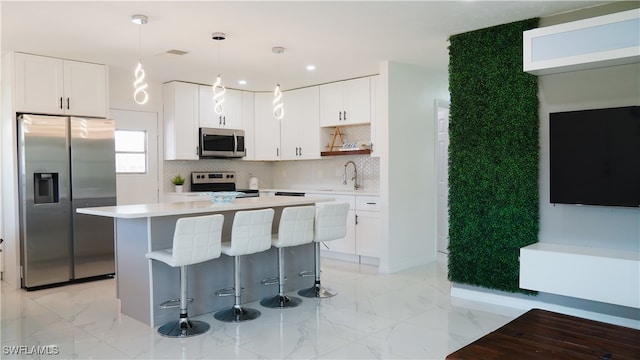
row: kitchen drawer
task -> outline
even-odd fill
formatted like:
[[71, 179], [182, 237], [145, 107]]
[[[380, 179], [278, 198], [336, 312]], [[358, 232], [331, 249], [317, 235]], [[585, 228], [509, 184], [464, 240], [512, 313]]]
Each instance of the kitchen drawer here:
[[[356, 196], [350, 195], [326, 194], [328, 193], [305, 193], [306, 198], [307, 197], [325, 197], [333, 198], [335, 203], [336, 202], [348, 202], [350, 205], [350, 209], [355, 209], [356, 205], [356, 199], [355, 201]], [[321, 204], [323, 203], [319, 203], [317, 204]]]
[[356, 196], [356, 210], [376, 211], [380, 211], [380, 201], [379, 197], [375, 196]]

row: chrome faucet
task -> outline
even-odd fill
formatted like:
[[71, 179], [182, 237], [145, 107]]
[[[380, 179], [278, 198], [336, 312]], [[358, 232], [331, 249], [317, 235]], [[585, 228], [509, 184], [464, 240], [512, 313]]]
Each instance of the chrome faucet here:
[[360, 188], [360, 184], [358, 184], [357, 172], [357, 168], [355, 163], [352, 161], [348, 161], [344, 166], [343, 184], [346, 185], [347, 183], [347, 168], [349, 164], [352, 164], [354, 169], [354, 176], [350, 179], [354, 181], [354, 190], [356, 190]]

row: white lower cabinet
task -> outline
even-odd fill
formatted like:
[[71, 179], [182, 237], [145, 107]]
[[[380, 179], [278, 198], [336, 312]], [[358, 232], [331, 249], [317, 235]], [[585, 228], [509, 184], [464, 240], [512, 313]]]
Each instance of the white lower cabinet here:
[[[329, 197], [334, 199], [334, 202], [348, 202], [350, 206], [347, 223], [347, 234], [345, 238], [324, 243], [328, 247], [321, 246], [321, 249], [337, 255], [345, 255], [349, 257], [338, 256], [340, 259], [358, 261], [362, 261], [361, 257], [379, 258], [379, 225], [380, 221], [379, 202], [379, 197], [375, 196], [344, 195], [320, 193], [306, 193], [305, 196], [314, 197]], [[320, 202], [318, 206], [323, 206]]]
[[376, 196], [356, 196], [356, 203], [355, 218], [356, 228], [355, 235], [356, 251], [357, 255], [362, 256], [374, 257], [379, 258], [380, 219], [379, 198]]

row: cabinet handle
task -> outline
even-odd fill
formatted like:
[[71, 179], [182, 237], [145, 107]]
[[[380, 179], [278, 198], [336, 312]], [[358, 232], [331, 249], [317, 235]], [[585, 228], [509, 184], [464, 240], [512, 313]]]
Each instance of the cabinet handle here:
[[355, 215], [355, 224], [358, 225], [358, 215]]
[[63, 109], [63, 97], [60, 97], [60, 109]]
[[299, 156], [302, 156], [302, 149], [300, 146], [299, 151]]
[[196, 155], [200, 156], [199, 155], [199, 146], [196, 146]]
[[222, 125], [222, 116], [219, 116], [219, 125]]
[[70, 108], [70, 98], [67, 98], [67, 110], [71, 109]]
[[226, 116], [221, 117], [223, 118], [223, 125], [226, 125]]
[[344, 111], [344, 121], [348, 120], [347, 119], [347, 113], [348, 112]]
[[278, 158], [279, 156], [279, 149], [277, 146], [276, 150], [276, 154]]
[[366, 202], [367, 205], [375, 205], [378, 203], [374, 202]]
[[339, 111], [339, 121], [343, 120], [342, 119], [342, 111]]

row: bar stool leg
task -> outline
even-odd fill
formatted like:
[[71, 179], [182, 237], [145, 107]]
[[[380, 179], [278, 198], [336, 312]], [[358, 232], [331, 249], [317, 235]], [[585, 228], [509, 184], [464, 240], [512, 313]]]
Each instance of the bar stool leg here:
[[279, 292], [275, 297], [264, 299], [260, 302], [261, 305], [270, 308], [288, 308], [295, 307], [301, 304], [302, 300], [300, 298], [287, 296], [284, 292], [284, 284], [285, 280], [284, 271], [284, 248], [280, 247], [278, 250], [278, 280]]
[[198, 335], [205, 333], [210, 329], [210, 325], [208, 323], [201, 321], [189, 319], [187, 309], [188, 300], [187, 297], [187, 271], [186, 266], [180, 266], [180, 316], [179, 320], [172, 321], [165, 324], [158, 328], [158, 331], [160, 335], [168, 337], [186, 337]]
[[219, 311], [214, 314], [214, 318], [220, 321], [227, 322], [241, 322], [257, 319], [261, 314], [258, 310], [250, 308], [241, 307], [241, 292], [242, 290], [240, 282], [241, 277], [240, 270], [240, 256], [234, 256], [234, 288], [235, 302], [232, 308]]
[[335, 296], [337, 293], [330, 289], [321, 286], [320, 275], [320, 242], [315, 242], [314, 254], [315, 256], [315, 281], [314, 286], [306, 289], [300, 290], [298, 293], [298, 295], [309, 298], [326, 298]]

